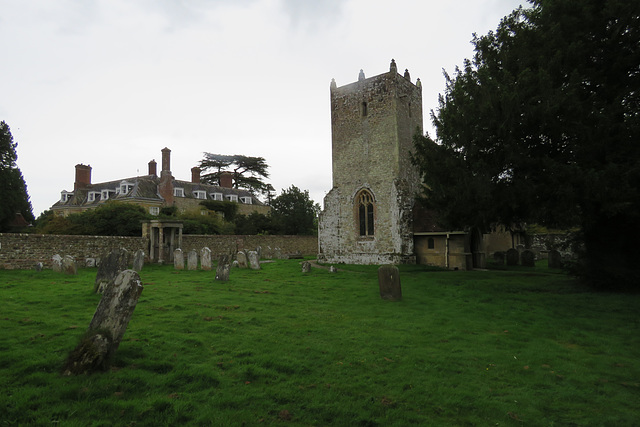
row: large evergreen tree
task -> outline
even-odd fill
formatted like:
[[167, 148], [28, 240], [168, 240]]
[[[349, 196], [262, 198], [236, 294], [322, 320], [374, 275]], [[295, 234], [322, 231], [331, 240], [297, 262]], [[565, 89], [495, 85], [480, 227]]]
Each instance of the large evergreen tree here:
[[28, 222], [32, 222], [34, 218], [31, 205], [27, 191], [27, 187], [21, 172], [16, 163], [17, 159], [17, 144], [14, 140], [9, 127], [3, 120], [0, 124], [0, 232], [6, 231], [10, 230], [10, 224], [18, 213], [22, 215]]
[[204, 153], [204, 158], [200, 162], [199, 166], [204, 173], [201, 177], [202, 182], [210, 184], [219, 185], [221, 173], [226, 171], [232, 173], [233, 177], [233, 187], [247, 190], [264, 195], [269, 199], [270, 193], [274, 190], [271, 185], [265, 181], [269, 176], [268, 170], [269, 166], [263, 157], [256, 157], [241, 155], [227, 155], [208, 153]]
[[317, 233], [317, 217], [320, 207], [310, 198], [308, 190], [303, 191], [294, 185], [288, 189], [282, 190], [281, 194], [274, 199], [271, 204], [272, 210], [271, 215], [275, 224], [275, 227], [279, 230], [279, 234], [294, 235], [312, 235]]
[[423, 174], [426, 204], [440, 212], [447, 225], [454, 227], [531, 222], [552, 226], [580, 228], [584, 251], [581, 255], [582, 277], [601, 287], [637, 286], [640, 282], [640, 266], [636, 256], [640, 233], [640, 2], [625, 0], [533, 0], [531, 9], [519, 9], [503, 19], [496, 31], [480, 37], [474, 35], [475, 55], [451, 76], [446, 75], [446, 88], [432, 117], [437, 137], [417, 137], [415, 159]]

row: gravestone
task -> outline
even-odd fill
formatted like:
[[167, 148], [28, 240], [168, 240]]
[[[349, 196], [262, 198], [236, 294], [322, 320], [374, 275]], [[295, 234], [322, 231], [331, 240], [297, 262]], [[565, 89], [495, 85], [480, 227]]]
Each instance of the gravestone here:
[[282, 250], [279, 248], [275, 248], [273, 254], [273, 258], [278, 260], [283, 259], [282, 256], [283, 258]]
[[229, 255], [224, 254], [219, 256], [218, 260], [218, 264], [216, 269], [216, 273], [215, 280], [220, 281], [228, 281], [230, 273], [230, 266], [229, 262], [230, 258]]
[[548, 254], [548, 267], [551, 268], [562, 268], [563, 266], [562, 256], [558, 250], [551, 250]]
[[519, 264], [519, 261], [520, 255], [517, 249], [515, 249], [511, 248], [506, 251], [506, 260], [507, 266], [514, 266]]
[[86, 258], [85, 262], [85, 266], [88, 268], [92, 268], [96, 267], [96, 260], [97, 259], [89, 257], [91, 258]]
[[202, 270], [210, 271], [212, 268], [211, 250], [207, 247], [204, 247], [201, 251], [201, 266]]
[[145, 252], [140, 249], [139, 249], [135, 252], [134, 256], [133, 265], [133, 270], [140, 272], [143, 268], [144, 264]]
[[383, 265], [378, 270], [378, 276], [380, 295], [382, 299], [393, 301], [399, 301], [402, 297], [400, 278], [399, 269], [393, 265]]
[[53, 271], [58, 272], [62, 272], [62, 258], [59, 254], [55, 254], [52, 258], [52, 267]]
[[103, 257], [98, 268], [94, 285], [94, 293], [104, 293], [105, 288], [111, 286], [120, 272], [128, 268], [128, 263], [129, 255], [127, 250], [121, 248], [112, 251], [105, 257]]
[[174, 268], [177, 270], [184, 270], [185, 263], [184, 260], [184, 256], [182, 251], [179, 247], [174, 252]]
[[65, 274], [70, 275], [76, 275], [77, 273], [77, 265], [76, 261], [72, 256], [68, 255], [66, 255], [62, 260], [62, 270]]
[[188, 270], [197, 270], [198, 262], [198, 255], [195, 249], [193, 249], [188, 253], [187, 258], [187, 266]]
[[91, 321], [87, 332], [79, 344], [69, 355], [63, 369], [63, 375], [75, 375], [107, 369], [120, 343], [125, 332], [143, 288], [138, 273], [133, 270], [123, 270], [116, 278], [113, 284], [106, 288]]
[[247, 268], [248, 268], [247, 257], [247, 256], [244, 251], [240, 251], [237, 253], [237, 257], [238, 267], [242, 269]]
[[521, 265], [527, 267], [535, 267], [535, 254], [533, 251], [526, 249], [521, 254]]
[[258, 259], [262, 259], [262, 248], [261, 246], [257, 246], [255, 252], [256, 250], [257, 256], [258, 254]]
[[501, 251], [495, 251], [493, 255], [495, 263], [499, 265], [504, 265], [505, 263], [505, 252]]
[[36, 262], [34, 266], [34, 269], [39, 272], [42, 271], [43, 267], [43, 263], [41, 262]]
[[249, 265], [249, 268], [253, 270], [259, 270], [261, 269], [259, 261], [258, 253], [255, 251], [249, 251], [247, 254], [248, 261]]
[[304, 261], [302, 264], [302, 273], [309, 273], [311, 270], [311, 263], [308, 261]]
[[333, 265], [329, 267], [329, 273], [337, 273], [337, 270]]
[[234, 260], [232, 263], [232, 267], [235, 268], [239, 268], [239, 264], [237, 260]]

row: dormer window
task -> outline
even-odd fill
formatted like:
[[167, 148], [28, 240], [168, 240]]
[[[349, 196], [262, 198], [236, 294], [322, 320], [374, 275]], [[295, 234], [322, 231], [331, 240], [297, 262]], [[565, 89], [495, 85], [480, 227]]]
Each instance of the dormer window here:
[[[110, 198], [110, 194], [112, 191], [113, 190], [104, 189], [106, 190], [102, 190], [100, 194], [101, 194], [101, 199], [102, 201], [107, 200]], [[116, 193], [117, 195], [117, 192]]]
[[73, 195], [73, 192], [62, 191], [61, 193], [61, 197], [60, 201], [64, 203], [69, 201]]
[[252, 198], [250, 197], [240, 197], [240, 199], [241, 203], [246, 204], [252, 204]]
[[184, 197], [184, 189], [182, 188], [174, 188], [174, 196], [177, 197]]
[[223, 193], [210, 193], [210, 196], [212, 200], [221, 201], [223, 201]]
[[93, 191], [88, 193], [88, 202], [92, 202], [96, 201], [97, 197], [98, 196], [102, 193], [99, 192]]
[[234, 202], [238, 202], [238, 196], [236, 195], [227, 195], [225, 196], [228, 201]]
[[119, 188], [119, 193], [125, 195], [123, 194], [127, 194], [133, 189], [134, 185], [133, 183], [125, 182], [121, 182]]
[[199, 199], [206, 199], [206, 193], [205, 191], [197, 190], [195, 191], [193, 191], [194, 198]]

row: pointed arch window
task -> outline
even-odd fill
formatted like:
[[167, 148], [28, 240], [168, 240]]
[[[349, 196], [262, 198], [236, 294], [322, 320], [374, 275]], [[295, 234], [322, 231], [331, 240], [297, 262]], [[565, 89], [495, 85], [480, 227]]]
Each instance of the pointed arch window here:
[[359, 226], [359, 232], [360, 236], [374, 236], [374, 198], [370, 191], [366, 190], [362, 190], [358, 195], [356, 200], [358, 212]]

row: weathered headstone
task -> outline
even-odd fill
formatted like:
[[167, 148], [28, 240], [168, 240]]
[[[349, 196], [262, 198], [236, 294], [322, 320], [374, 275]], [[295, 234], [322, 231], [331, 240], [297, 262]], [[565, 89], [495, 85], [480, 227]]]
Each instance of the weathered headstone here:
[[329, 273], [337, 273], [337, 270], [333, 265], [329, 267]]
[[62, 272], [62, 258], [59, 254], [55, 254], [52, 258], [52, 267], [53, 271], [58, 272]]
[[257, 246], [255, 251], [257, 252], [258, 258], [258, 259], [262, 259], [262, 248], [261, 246]]
[[230, 273], [230, 266], [229, 262], [230, 258], [229, 255], [224, 254], [219, 256], [218, 260], [218, 264], [216, 269], [216, 273], [215, 280], [222, 281], [228, 281]]
[[42, 271], [43, 267], [43, 263], [41, 262], [36, 262], [34, 266], [34, 269], [39, 272]]
[[140, 272], [143, 268], [144, 264], [145, 254], [143, 250], [139, 249], [135, 252], [133, 262], [133, 270]]
[[139, 275], [133, 270], [123, 270], [116, 278], [113, 284], [106, 288], [88, 328], [87, 332], [78, 346], [70, 353], [63, 369], [63, 375], [74, 375], [93, 372], [107, 369], [112, 358], [120, 343], [125, 332], [143, 288]]
[[96, 267], [96, 259], [91, 257], [85, 259], [85, 266], [88, 268], [92, 268]]
[[380, 295], [382, 299], [393, 301], [399, 301], [402, 297], [400, 278], [399, 270], [396, 266], [390, 265], [383, 265], [378, 270], [378, 276]]
[[247, 256], [249, 264], [249, 268], [255, 270], [259, 270], [261, 269], [259, 261], [258, 253], [255, 251], [248, 251]]
[[501, 251], [495, 251], [493, 255], [495, 263], [499, 265], [504, 265], [505, 263], [505, 252]]
[[110, 252], [106, 257], [102, 257], [100, 265], [99, 265], [94, 286], [94, 293], [104, 293], [105, 288], [111, 286], [120, 272], [128, 268], [129, 255], [127, 250], [123, 249], [117, 249]]
[[506, 260], [507, 266], [514, 266], [519, 264], [519, 261], [520, 255], [517, 249], [511, 248], [506, 251]]
[[302, 264], [302, 273], [309, 273], [311, 270], [311, 263], [308, 261], [304, 261]]
[[238, 267], [244, 269], [244, 268], [248, 268], [247, 257], [247, 256], [244, 251], [240, 251], [237, 253], [237, 257]]
[[179, 247], [174, 252], [174, 268], [177, 270], [184, 270], [185, 263], [184, 260], [184, 256], [182, 251]]
[[232, 267], [235, 268], [239, 268], [239, 264], [237, 260], [234, 260], [232, 263]]
[[562, 256], [558, 250], [551, 250], [548, 254], [548, 267], [551, 268], [562, 268], [563, 266]]
[[535, 267], [535, 254], [533, 251], [526, 249], [521, 254], [521, 265], [527, 267]]
[[283, 259], [283, 256], [282, 251], [280, 248], [276, 248], [274, 249], [273, 258], [276, 259]]
[[62, 259], [62, 270], [65, 274], [70, 275], [76, 275], [77, 273], [77, 263], [73, 256], [67, 255]]
[[210, 271], [212, 268], [211, 250], [207, 247], [204, 247], [201, 251], [201, 266], [202, 270]]
[[187, 258], [187, 264], [188, 270], [197, 270], [198, 262], [198, 255], [195, 249], [193, 249], [188, 253]]

